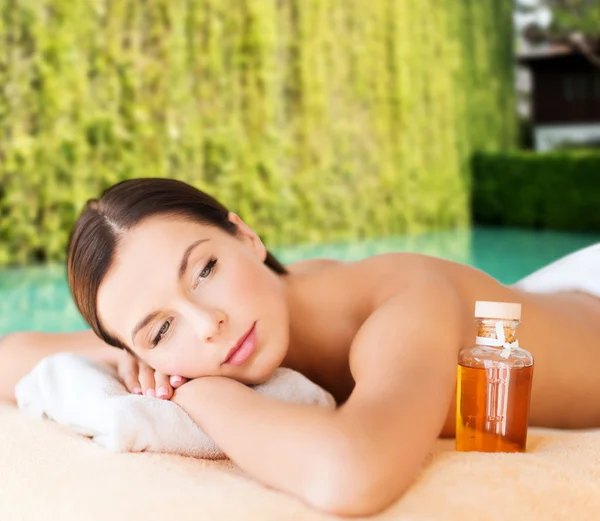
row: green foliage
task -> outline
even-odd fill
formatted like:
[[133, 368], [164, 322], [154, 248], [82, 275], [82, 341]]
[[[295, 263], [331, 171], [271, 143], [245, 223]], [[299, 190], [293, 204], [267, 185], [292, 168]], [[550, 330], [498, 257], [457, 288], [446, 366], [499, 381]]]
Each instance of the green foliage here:
[[500, 150], [512, 147], [516, 138], [512, 73], [512, 4], [511, 0], [442, 2], [431, 0], [165, 0], [0, 0], [0, 264], [62, 259], [71, 226], [84, 202], [115, 182], [132, 177], [176, 177], [212, 193], [254, 226], [269, 245], [329, 241], [461, 225], [468, 223], [469, 159], [473, 150]]
[[560, 230], [600, 231], [600, 213], [598, 209], [598, 199], [600, 192], [600, 153], [596, 151], [563, 151], [538, 154], [533, 152], [481, 153], [475, 155], [473, 163], [474, 178], [473, 205], [474, 218], [477, 223], [486, 224], [548, 228]]
[[524, 28], [524, 35], [531, 43], [538, 44], [542, 42], [567, 43], [576, 43], [580, 48], [583, 43], [584, 48], [591, 47], [588, 52], [596, 51], [600, 41], [600, 0], [543, 0], [533, 4], [528, 1], [516, 0], [515, 7], [517, 11], [523, 14], [538, 14], [542, 8], [548, 8], [551, 13], [551, 19], [548, 26], [542, 26], [538, 21], [533, 21]]
[[586, 37], [596, 40], [600, 40], [600, 2], [597, 0], [546, 0], [546, 3], [552, 11], [552, 17], [551, 30], [563, 34], [576, 31], [583, 33]]

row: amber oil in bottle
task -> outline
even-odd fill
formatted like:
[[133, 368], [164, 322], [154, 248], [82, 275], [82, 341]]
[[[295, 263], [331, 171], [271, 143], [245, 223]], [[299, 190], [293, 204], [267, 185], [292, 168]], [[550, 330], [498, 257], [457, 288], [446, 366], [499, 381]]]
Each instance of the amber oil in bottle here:
[[521, 319], [521, 304], [478, 301], [475, 307], [475, 319], [478, 329], [476, 344], [459, 352], [457, 378], [456, 451], [505, 452], [524, 452], [526, 447], [529, 410], [534, 361], [532, 355], [517, 344], [516, 329]]

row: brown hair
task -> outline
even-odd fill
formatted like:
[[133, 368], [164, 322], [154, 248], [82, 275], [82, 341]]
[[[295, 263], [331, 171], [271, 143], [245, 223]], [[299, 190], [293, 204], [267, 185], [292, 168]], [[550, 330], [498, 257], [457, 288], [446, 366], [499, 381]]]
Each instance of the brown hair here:
[[[97, 293], [101, 283], [112, 264], [118, 244], [123, 234], [149, 216], [164, 215], [176, 216], [217, 227], [232, 235], [236, 234], [237, 226], [228, 219], [228, 210], [211, 196], [183, 182], [165, 178], [143, 178], [127, 180], [116, 184], [106, 190], [98, 200], [92, 199], [87, 202], [74, 226], [69, 240], [67, 268], [69, 286], [77, 308], [95, 333], [107, 343], [113, 346], [129, 350], [121, 341], [108, 333], [100, 322], [97, 312]], [[264, 264], [278, 274], [287, 274], [287, 269], [268, 251]]]

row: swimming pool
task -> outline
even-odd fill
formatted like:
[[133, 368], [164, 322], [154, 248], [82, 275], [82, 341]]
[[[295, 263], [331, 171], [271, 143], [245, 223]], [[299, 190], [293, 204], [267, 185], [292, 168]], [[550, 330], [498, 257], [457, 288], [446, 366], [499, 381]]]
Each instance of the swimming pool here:
[[[600, 234], [585, 234], [509, 229], [475, 228], [471, 230], [455, 230], [411, 236], [400, 236], [359, 241], [352, 243], [273, 249], [273, 253], [284, 263], [315, 257], [329, 257], [344, 260], [355, 260], [376, 254], [398, 251], [418, 252], [472, 265], [485, 271], [506, 284], [515, 282], [529, 273], [567, 253], [600, 241]], [[73, 331], [87, 328], [72, 302], [66, 281], [64, 265], [54, 265], [17, 269], [0, 270], [0, 335], [19, 330], [60, 331]]]

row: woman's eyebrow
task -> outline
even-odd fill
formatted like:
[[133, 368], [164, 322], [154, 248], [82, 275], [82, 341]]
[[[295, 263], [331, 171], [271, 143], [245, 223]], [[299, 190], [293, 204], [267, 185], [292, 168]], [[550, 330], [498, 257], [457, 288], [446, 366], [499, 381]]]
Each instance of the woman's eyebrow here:
[[[187, 269], [189, 258], [194, 249], [199, 245], [210, 240], [211, 239], [200, 239], [188, 246], [184, 253], [179, 267], [178, 278], [181, 279], [185, 273]], [[138, 332], [142, 329], [157, 316], [161, 312], [155, 311], [150, 313], [136, 324], [131, 333], [132, 344], [135, 344], [135, 337]]]
[[160, 315], [159, 314], [158, 310], [147, 315], [145, 318], [138, 322], [132, 331], [131, 340], [132, 338], [132, 344], [135, 345], [135, 337], [138, 332], [142, 329], [158, 315]]
[[185, 251], [182, 258], [179, 269], [178, 278], [180, 279], [185, 273], [188, 264], [189, 258], [193, 250], [200, 244], [208, 241], [211, 239], [200, 239], [191, 244]]

